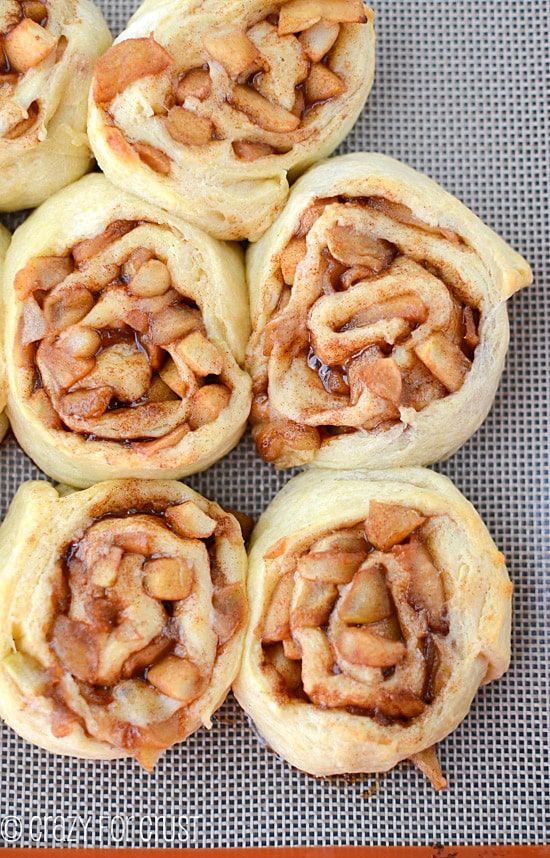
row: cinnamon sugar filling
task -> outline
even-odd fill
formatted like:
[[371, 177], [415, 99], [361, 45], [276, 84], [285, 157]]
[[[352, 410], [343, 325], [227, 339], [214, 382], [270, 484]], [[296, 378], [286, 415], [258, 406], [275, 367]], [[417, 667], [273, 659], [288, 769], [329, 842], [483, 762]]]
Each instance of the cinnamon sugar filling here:
[[302, 549], [279, 556], [276, 550], [265, 557], [278, 571], [278, 577], [258, 629], [263, 651], [262, 667], [281, 700], [298, 699], [326, 709], [342, 709], [386, 722], [407, 722], [421, 715], [438, 695], [450, 673], [449, 625], [444, 581], [429, 548], [430, 519], [410, 507], [371, 501], [366, 521], [327, 533]]
[[[279, 300], [263, 329], [254, 332], [252, 352], [254, 391], [252, 418], [257, 449], [265, 459], [285, 467], [294, 455], [307, 462], [322, 445], [336, 435], [364, 430], [383, 431], [402, 421], [401, 408], [419, 412], [460, 389], [468, 374], [479, 342], [480, 310], [457, 271], [450, 271], [437, 253], [430, 258], [428, 243], [435, 240], [451, 245], [459, 252], [469, 254], [469, 248], [456, 233], [426, 225], [405, 206], [380, 197], [360, 198], [336, 197], [316, 200], [303, 214], [295, 232], [281, 254], [273, 279], [279, 283]], [[403, 246], [399, 246], [395, 228], [407, 228]], [[289, 411], [291, 384], [300, 392]]]
[[17, 340], [17, 361], [25, 373], [28, 402], [50, 428], [73, 432], [89, 440], [107, 440], [154, 452], [159, 446], [177, 443], [184, 436], [217, 419], [229, 403], [233, 389], [224, 352], [209, 340], [198, 305], [175, 289], [167, 262], [157, 257], [153, 246], [140, 245], [142, 223], [131, 221], [115, 221], [96, 237], [79, 242], [64, 256], [35, 257], [16, 275], [15, 290], [23, 305]]

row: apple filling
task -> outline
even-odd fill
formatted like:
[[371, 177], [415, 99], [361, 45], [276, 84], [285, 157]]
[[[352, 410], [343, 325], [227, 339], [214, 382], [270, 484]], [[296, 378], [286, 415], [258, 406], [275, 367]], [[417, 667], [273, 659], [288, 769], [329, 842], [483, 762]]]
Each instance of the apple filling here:
[[18, 85], [27, 74], [48, 63], [54, 64], [61, 59], [67, 43], [66, 36], [56, 36], [48, 29], [49, 15], [48, 3], [37, 0], [3, 0], [0, 10], [0, 138], [8, 141], [20, 138], [36, 126], [41, 112], [40, 100], [34, 100], [29, 104], [23, 95], [19, 100], [15, 98]]
[[93, 91], [96, 104], [107, 112], [109, 120], [108, 143], [123, 153], [129, 144], [135, 155], [153, 171], [167, 176], [171, 170], [171, 159], [162, 148], [138, 141], [128, 141], [120, 129], [117, 97], [130, 87], [150, 84], [146, 96], [154, 89], [151, 123], [155, 136], [190, 147], [203, 147], [215, 141], [230, 139], [235, 160], [250, 162], [286, 151], [289, 145], [302, 138], [309, 119], [323, 109], [324, 104], [346, 94], [348, 84], [335, 58], [347, 28], [371, 22], [374, 14], [361, 0], [290, 0], [264, 19], [250, 24], [215, 27], [198, 37], [201, 45], [200, 52], [192, 51], [188, 63], [180, 48], [163, 47], [154, 37], [127, 39], [112, 47], [97, 64]]
[[[304, 212], [295, 232], [274, 263], [273, 288], [279, 300], [253, 334], [248, 353], [254, 384], [253, 429], [258, 451], [263, 458], [282, 468], [311, 461], [320, 446], [343, 432], [382, 432], [461, 389], [469, 373], [480, 338], [480, 299], [468, 285], [466, 272], [472, 252], [456, 233], [424, 224], [407, 206], [379, 197], [352, 199], [342, 197], [317, 200]], [[452, 262], [445, 261], [440, 246], [451, 248]]]
[[245, 622], [245, 594], [241, 584], [229, 583], [224, 574], [222, 541], [238, 527], [221, 509], [189, 500], [170, 506], [160, 499], [147, 510], [112, 510], [92, 521], [83, 534], [64, 548], [57, 559], [51, 584], [53, 600], [47, 611], [47, 655], [41, 659], [21, 651], [9, 656], [4, 666], [25, 696], [41, 695], [51, 702], [51, 728], [54, 736], [65, 737], [75, 729], [136, 757], [145, 768], [151, 768], [162, 750], [187, 737], [196, 727], [196, 713], [191, 721], [189, 710], [206, 691], [221, 650]]
[[326, 533], [290, 556], [266, 558], [276, 571], [276, 582], [258, 630], [264, 653], [263, 667], [278, 693], [290, 699], [297, 698], [323, 708], [346, 710], [385, 721], [407, 722], [421, 715], [439, 693], [449, 675], [450, 653], [447, 641], [449, 626], [444, 581], [430, 550], [431, 520], [415, 509], [396, 504], [370, 501], [367, 519], [352, 526]]
[[34, 257], [16, 276], [16, 294], [23, 304], [18, 337], [19, 363], [24, 375], [28, 402], [49, 428], [76, 433], [89, 440], [99, 439], [123, 443], [148, 453], [179, 442], [185, 435], [215, 421], [227, 407], [233, 393], [225, 350], [209, 339], [197, 304], [177, 290], [167, 261], [158, 257], [144, 224], [116, 220], [100, 234], [76, 244], [66, 255]]

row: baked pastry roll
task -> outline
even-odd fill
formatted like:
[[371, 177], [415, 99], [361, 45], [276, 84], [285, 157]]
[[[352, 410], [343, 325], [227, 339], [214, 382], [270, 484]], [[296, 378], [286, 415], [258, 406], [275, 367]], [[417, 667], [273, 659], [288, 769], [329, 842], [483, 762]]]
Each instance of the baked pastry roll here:
[[86, 123], [88, 91], [95, 61], [111, 45], [111, 36], [100, 10], [89, 0], [2, 0], [0, 7], [0, 210], [9, 211], [36, 206], [58, 190], [83, 175], [91, 167], [92, 157], [86, 136]]
[[248, 364], [253, 380], [253, 431], [260, 456], [281, 468], [309, 463], [332, 468], [400, 466], [431, 463], [451, 455], [477, 430], [490, 409], [504, 364], [509, 334], [505, 299], [532, 281], [529, 264], [456, 199], [424, 175], [384, 155], [361, 153], [335, 158], [312, 169], [294, 185], [286, 208], [265, 236], [249, 249], [247, 263], [253, 330], [248, 350]]
[[317, 776], [387, 771], [403, 760], [412, 759], [439, 789], [446, 785], [434, 747], [464, 719], [479, 686], [497, 678], [508, 668], [510, 653], [510, 613], [512, 588], [502, 554], [497, 550], [478, 514], [447, 478], [423, 469], [401, 469], [393, 471], [343, 472], [310, 471], [291, 480], [262, 515], [252, 536], [248, 583], [250, 617], [241, 669], [234, 688], [238, 699], [270, 747], [297, 768]]
[[261, 0], [206, 0], [197, 5], [189, 0], [146, 0], [112, 47], [97, 64], [90, 96], [88, 128], [91, 144], [101, 168], [111, 181], [203, 228], [220, 239], [257, 239], [273, 221], [288, 197], [288, 183], [313, 162], [331, 153], [352, 127], [371, 88], [374, 70], [374, 13], [360, 0], [291, 0], [266, 3]]
[[208, 467], [235, 446], [245, 428], [250, 406], [250, 378], [240, 367], [250, 326], [241, 249], [217, 242], [204, 233], [113, 187], [104, 177], [94, 173], [50, 199], [15, 232], [6, 261], [5, 284], [9, 414], [19, 444], [49, 476], [79, 488], [109, 477], [178, 478]]
[[[3, 439], [8, 428], [8, 422], [4, 411], [6, 404], [6, 380], [5, 365], [2, 350], [0, 347], [0, 441]], [[10, 241], [10, 233], [0, 223], [0, 283], [1, 285], [4, 260]], [[2, 340], [0, 332], [0, 344]]]
[[177, 481], [109, 481], [80, 492], [59, 492], [46, 482], [27, 482], [20, 487], [0, 531], [0, 716], [23, 738], [54, 753], [93, 759], [108, 759], [131, 755], [150, 770], [162, 751], [192, 734], [202, 725], [210, 727], [212, 714], [222, 703], [239, 667], [246, 616], [245, 578], [246, 558], [240, 526], [232, 515]]

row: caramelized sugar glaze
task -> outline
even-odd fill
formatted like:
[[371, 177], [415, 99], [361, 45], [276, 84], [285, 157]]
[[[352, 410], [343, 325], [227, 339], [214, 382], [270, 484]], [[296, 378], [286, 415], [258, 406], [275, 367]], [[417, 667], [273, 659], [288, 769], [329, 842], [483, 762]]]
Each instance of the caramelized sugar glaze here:
[[[422, 410], [460, 389], [469, 371], [479, 339], [480, 307], [461, 272], [472, 252], [455, 232], [433, 229], [414, 216], [410, 208], [381, 197], [348, 198], [341, 196], [316, 200], [303, 214], [297, 229], [280, 256], [278, 270], [273, 274], [278, 296], [267, 324], [253, 334], [248, 355], [254, 382], [252, 418], [257, 449], [264, 459], [282, 467], [309, 462], [323, 444], [344, 433], [385, 431], [403, 419], [401, 409]], [[456, 266], [446, 261], [440, 245], [453, 246]], [[296, 397], [289, 397], [290, 388], [295, 387]]]
[[432, 522], [413, 508], [371, 501], [368, 518], [352, 526], [327, 532], [297, 552], [280, 554], [277, 545], [266, 557], [267, 565], [274, 563], [280, 572], [259, 631], [264, 655], [264, 668], [278, 695], [300, 699], [325, 709], [344, 709], [351, 713], [372, 716], [384, 723], [410, 721], [424, 712], [445, 685], [451, 649], [447, 639], [449, 627], [443, 578], [428, 548]]

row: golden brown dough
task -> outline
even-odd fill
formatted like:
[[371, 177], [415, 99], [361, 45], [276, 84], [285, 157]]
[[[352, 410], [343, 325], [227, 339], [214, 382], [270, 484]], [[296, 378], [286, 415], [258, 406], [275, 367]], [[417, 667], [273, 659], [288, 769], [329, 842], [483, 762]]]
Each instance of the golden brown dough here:
[[331, 153], [352, 127], [371, 88], [374, 71], [374, 13], [360, 0], [291, 0], [266, 4], [260, 0], [204, 0], [200, 4], [187, 0], [146, 0], [97, 66], [90, 96], [88, 128], [92, 148], [103, 171], [111, 181], [194, 223], [220, 239], [257, 239], [271, 224], [287, 199], [290, 181], [317, 160]]
[[27, 482], [19, 489], [0, 531], [0, 716], [24, 739], [56, 753], [96, 760], [132, 755], [148, 770], [164, 750], [211, 723], [211, 716], [223, 701], [239, 666], [246, 615], [245, 581], [246, 557], [239, 525], [234, 517], [179, 482], [121, 480], [102, 483], [80, 493], [55, 488], [43, 482]]
[[241, 249], [218, 242], [196, 228], [114, 188], [102, 175], [88, 176], [51, 198], [16, 231], [6, 261], [5, 279], [9, 414], [19, 444], [49, 476], [80, 488], [111, 477], [178, 478], [210, 466], [235, 446], [244, 430], [250, 407], [250, 378], [241, 368], [249, 324]]
[[83, 175], [91, 167], [92, 157], [86, 135], [86, 120], [88, 91], [95, 60], [111, 45], [111, 36], [100, 11], [90, 0], [2, 0], [0, 7], [0, 211], [11, 211], [38, 205], [56, 191]]
[[438, 789], [447, 785], [437, 762], [435, 746], [465, 718], [478, 687], [501, 676], [509, 665], [511, 586], [503, 556], [496, 548], [478, 514], [447, 478], [421, 468], [369, 472], [330, 472], [314, 470], [292, 479], [263, 514], [252, 536], [249, 563], [248, 592], [250, 615], [241, 670], [233, 689], [269, 746], [292, 765], [314, 775], [388, 771], [402, 760], [412, 759]]
[[506, 299], [533, 279], [528, 264], [468, 209], [429, 178], [388, 157], [371, 153], [358, 153], [330, 160], [313, 168], [294, 185], [287, 206], [265, 236], [248, 250], [247, 265], [253, 332], [248, 349], [248, 364], [254, 384], [252, 423], [259, 455], [281, 468], [310, 463], [331, 468], [400, 466], [432, 463], [451, 455], [478, 429], [490, 409], [504, 363], [509, 338]]

